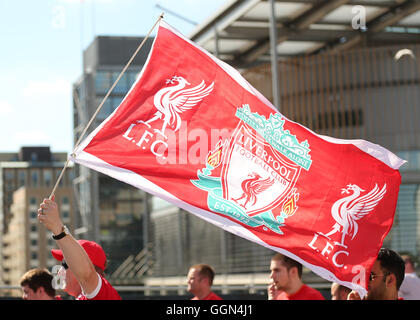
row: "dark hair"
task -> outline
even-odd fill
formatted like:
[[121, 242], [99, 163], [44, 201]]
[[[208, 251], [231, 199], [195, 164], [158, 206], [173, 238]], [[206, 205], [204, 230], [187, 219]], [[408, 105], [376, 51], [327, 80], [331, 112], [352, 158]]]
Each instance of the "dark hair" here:
[[397, 289], [398, 291], [404, 279], [405, 273], [405, 265], [404, 261], [399, 254], [394, 251], [390, 249], [385, 248], [381, 248], [378, 255], [377, 259], [380, 263], [381, 268], [386, 270], [386, 271], [395, 275], [397, 284]]
[[296, 267], [298, 271], [298, 275], [300, 279], [302, 276], [302, 264], [282, 254], [278, 253], [277, 254], [273, 256], [271, 260], [274, 261], [281, 261], [287, 269], [288, 270], [289, 270], [294, 267]]
[[193, 268], [197, 270], [200, 277], [203, 277], [209, 279], [209, 284], [212, 286], [215, 275], [215, 273], [213, 269], [210, 265], [204, 264], [197, 264], [190, 267], [191, 270]]
[[46, 293], [51, 297], [55, 297], [56, 292], [52, 285], [53, 277], [49, 271], [45, 269], [31, 269], [25, 273], [22, 277], [20, 281], [20, 286], [27, 286], [33, 290], [33, 291], [37, 291], [40, 287], [43, 287]]

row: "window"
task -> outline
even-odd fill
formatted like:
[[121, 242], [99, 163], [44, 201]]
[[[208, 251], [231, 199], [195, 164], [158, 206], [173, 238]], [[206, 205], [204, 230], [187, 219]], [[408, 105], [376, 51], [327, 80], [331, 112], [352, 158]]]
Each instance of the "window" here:
[[44, 185], [48, 187], [51, 186], [52, 182], [52, 170], [49, 169], [45, 169], [43, 173], [44, 183]]
[[36, 211], [32, 211], [31, 210], [30, 215], [31, 220], [37, 219], [37, 215], [38, 215]]
[[123, 99], [123, 97], [113, 97], [111, 101], [112, 101], [112, 105], [111, 107], [112, 109], [110, 113], [112, 113], [121, 103]]
[[39, 185], [39, 171], [37, 170], [32, 170], [31, 173], [31, 186], [36, 187]]
[[[124, 73], [116, 85], [113, 91], [113, 93], [118, 93], [123, 94], [127, 93], [129, 89], [128, 82], [128, 74], [126, 73]], [[114, 83], [117, 79], [120, 73], [121, 72], [113, 72], [112, 75], [112, 83]]]
[[69, 200], [67, 196], [63, 196], [62, 199], [62, 204], [69, 204]]
[[22, 170], [19, 170], [18, 175], [18, 186], [20, 187], [26, 185], [26, 171]]
[[37, 232], [37, 226], [38, 225], [35, 224], [31, 225], [31, 229], [30, 227], [31, 232]]
[[38, 154], [36, 152], [32, 152], [30, 156], [31, 161], [34, 162], [38, 161]]
[[12, 183], [15, 177], [14, 171], [9, 170], [7, 171], [6, 172], [6, 180], [8, 183]]
[[[104, 103], [97, 116], [98, 117], [98, 121], [102, 121], [108, 117], [112, 112], [112, 104], [111, 99], [109, 96], [108, 98]], [[97, 97], [96, 102], [95, 108], [97, 108], [100, 104], [102, 101], [104, 97]]]
[[129, 72], [128, 73], [128, 85], [131, 89], [131, 87], [135, 82], [139, 74], [139, 72], [131, 71]]
[[[97, 116], [97, 121], [102, 121], [112, 114], [113, 111], [119, 106], [123, 99], [123, 96], [110, 96], [104, 103]], [[98, 107], [102, 101], [104, 97], [100, 96], [98, 96], [96, 100], [96, 107]]]
[[37, 199], [35, 197], [31, 197], [30, 200], [30, 204], [32, 205], [36, 205], [37, 203]]
[[111, 79], [111, 72], [105, 71], [97, 71], [95, 79], [95, 86], [96, 92], [100, 93], [104, 93], [104, 94], [108, 91], [112, 84]]

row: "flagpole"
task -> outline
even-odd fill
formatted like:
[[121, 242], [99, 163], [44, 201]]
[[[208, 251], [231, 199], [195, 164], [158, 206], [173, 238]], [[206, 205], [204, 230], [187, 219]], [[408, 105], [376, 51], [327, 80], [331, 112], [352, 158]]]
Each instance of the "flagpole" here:
[[[107, 99], [114, 88], [128, 68], [148, 38], [163, 17], [164, 13], [162, 12], [152, 27], [138, 47], [117, 78], [111, 87], [108, 91], [100, 104], [85, 127], [75, 145], [73, 150], [71, 154], [74, 158], [75, 155], [74, 152], [79, 145], [86, 132]], [[56, 182], [50, 195], [49, 199], [52, 199], [59, 184], [68, 165], [70, 161], [68, 158]]]

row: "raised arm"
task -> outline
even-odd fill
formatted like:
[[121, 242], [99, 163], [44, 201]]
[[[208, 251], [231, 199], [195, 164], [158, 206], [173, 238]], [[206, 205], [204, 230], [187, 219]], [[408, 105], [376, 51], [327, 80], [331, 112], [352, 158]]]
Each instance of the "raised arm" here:
[[[63, 253], [64, 258], [69, 268], [80, 284], [83, 290], [87, 294], [92, 293], [96, 288], [98, 284], [98, 276], [93, 264], [85, 251], [77, 241], [69, 233], [65, 236], [57, 241], [56, 242]], [[60, 218], [58, 207], [54, 201], [54, 197], [51, 200], [45, 198], [38, 211], [38, 220], [45, 225], [45, 227], [53, 233], [53, 235], [59, 235], [63, 230], [63, 224]]]

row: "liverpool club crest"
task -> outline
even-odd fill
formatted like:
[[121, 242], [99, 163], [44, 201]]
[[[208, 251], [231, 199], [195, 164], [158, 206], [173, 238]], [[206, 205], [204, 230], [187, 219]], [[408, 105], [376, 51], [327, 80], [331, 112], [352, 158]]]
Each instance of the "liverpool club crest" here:
[[[224, 142], [220, 141], [207, 157], [206, 167], [197, 173], [198, 180], [190, 180], [194, 185], [209, 192], [208, 201], [209, 209], [252, 227], [263, 227], [282, 235], [280, 227], [284, 226], [285, 220], [297, 211], [299, 195], [296, 184], [302, 169], [309, 170], [311, 163], [309, 152], [309, 146], [307, 142], [301, 143], [288, 131], [283, 129], [284, 121], [279, 114], [271, 115], [269, 119], [252, 112], [247, 104], [238, 109], [236, 115], [240, 120], [231, 137]], [[220, 176], [215, 176], [211, 173], [221, 165]]]

